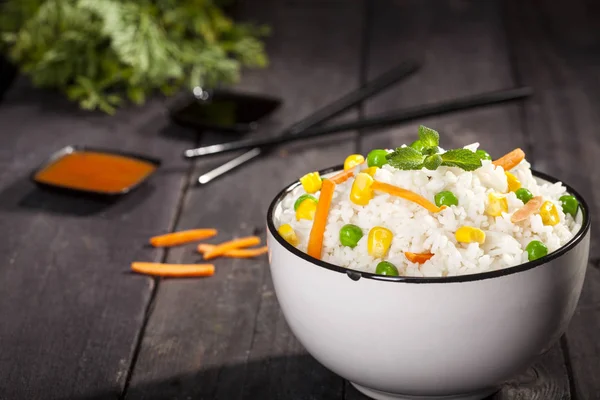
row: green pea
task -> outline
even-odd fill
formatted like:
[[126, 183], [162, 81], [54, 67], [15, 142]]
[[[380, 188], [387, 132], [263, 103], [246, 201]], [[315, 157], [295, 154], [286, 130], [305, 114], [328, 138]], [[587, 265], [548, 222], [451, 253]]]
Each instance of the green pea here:
[[515, 191], [515, 196], [525, 204], [534, 197], [533, 196], [533, 195], [528, 189], [524, 188], [519, 188], [519, 189]]
[[355, 225], [351, 224], [346, 224], [340, 229], [339, 236], [340, 241], [343, 246], [354, 248], [362, 237], [363, 233], [361, 228]]
[[391, 263], [387, 261], [381, 261], [376, 267], [376, 274], [382, 275], [393, 276], [399, 276], [399, 272], [397, 268]]
[[303, 194], [295, 201], [294, 206], [294, 208], [295, 212], [303, 201], [309, 199], [315, 202], [318, 202], [318, 200], [313, 196], [309, 194]]
[[417, 140], [413, 142], [408, 146], [420, 152], [425, 148], [425, 145], [419, 140]]
[[564, 195], [559, 198], [559, 200], [561, 203], [563, 212], [566, 214], [570, 214], [574, 217], [576, 216], [579, 205], [579, 203], [577, 199], [573, 196], [569, 195]]
[[492, 158], [489, 153], [488, 154], [485, 150], [481, 150], [481, 149], [475, 152], [478, 157], [482, 160], [492, 160]]
[[448, 206], [448, 207], [453, 205], [457, 206], [458, 204], [458, 200], [454, 194], [450, 191], [442, 191], [434, 196], [435, 203], [439, 208], [443, 205]]
[[388, 154], [386, 150], [378, 149], [377, 149], [370, 151], [367, 157], [367, 161], [368, 167], [381, 167], [386, 164], [388, 163], [387, 157], [387, 153]]
[[423, 166], [428, 169], [431, 170], [435, 170], [441, 165], [442, 161], [442, 159], [440, 155], [436, 154], [426, 157]]
[[548, 254], [548, 250], [545, 244], [537, 240], [533, 240], [526, 246], [526, 250], [528, 254], [528, 260], [533, 261], [545, 256]]

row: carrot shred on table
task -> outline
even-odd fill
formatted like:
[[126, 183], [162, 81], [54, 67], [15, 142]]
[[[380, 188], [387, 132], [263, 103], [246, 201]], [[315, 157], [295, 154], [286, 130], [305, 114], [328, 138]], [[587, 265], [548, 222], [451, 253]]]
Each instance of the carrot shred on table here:
[[439, 212], [446, 208], [444, 205], [440, 207], [431, 202], [424, 197], [414, 192], [389, 184], [377, 181], [374, 181], [372, 185], [372, 189], [378, 191], [384, 192], [394, 196], [400, 197], [407, 200], [411, 201], [425, 208], [429, 211], [435, 213]]
[[511, 223], [517, 223], [525, 220], [540, 209], [543, 203], [543, 198], [540, 196], [536, 196], [531, 199], [521, 208], [513, 213], [511, 217]]
[[[268, 247], [266, 246], [256, 248], [232, 249], [223, 254], [224, 257], [235, 258], [250, 258], [259, 256], [268, 252]], [[210, 244], [199, 244], [197, 249], [199, 253], [203, 254], [211, 250], [217, 246]]]
[[152, 237], [149, 241], [152, 246], [157, 247], [168, 247], [180, 245], [213, 237], [218, 234], [216, 229], [193, 229], [182, 231], [169, 233], [162, 235]]
[[203, 243], [199, 243], [197, 247], [197, 251], [201, 254], [203, 254], [213, 249], [217, 245]]
[[331, 179], [323, 180], [323, 183], [316, 210], [312, 227], [310, 232], [307, 250], [307, 254], [315, 258], [320, 259], [322, 250], [323, 240], [324, 233], [331, 204], [336, 185]]
[[238, 258], [251, 258], [266, 254], [268, 250], [268, 246], [264, 246], [256, 248], [234, 249], [227, 251], [224, 255], [225, 257]]
[[215, 269], [214, 264], [173, 264], [144, 262], [134, 262], [130, 265], [132, 270], [138, 273], [156, 276], [167, 277], [206, 277], [214, 275]]
[[328, 179], [332, 181], [332, 182], [336, 184], [340, 184], [346, 181], [350, 178], [354, 176], [354, 168], [351, 169], [346, 171], [339, 172], [338, 174], [337, 174]]
[[258, 245], [261, 241], [259, 237], [255, 236], [248, 236], [250, 237], [245, 237], [231, 240], [217, 245], [210, 250], [204, 253], [204, 259], [207, 260], [215, 258], [223, 255], [230, 250], [244, 248]]
[[405, 255], [408, 260], [414, 263], [418, 263], [420, 264], [424, 263], [433, 257], [433, 253], [420, 253], [404, 252]]
[[525, 153], [519, 148], [517, 148], [512, 151], [508, 153], [496, 160], [491, 163], [496, 166], [501, 166], [505, 171], [509, 171], [515, 167], [525, 158]]

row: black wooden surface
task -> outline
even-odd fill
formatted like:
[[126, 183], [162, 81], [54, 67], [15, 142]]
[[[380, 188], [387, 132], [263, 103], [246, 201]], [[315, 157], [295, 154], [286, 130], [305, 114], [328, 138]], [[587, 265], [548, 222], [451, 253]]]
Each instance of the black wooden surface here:
[[[536, 167], [571, 184], [584, 195], [591, 207], [593, 221], [597, 221], [600, 214], [600, 190], [598, 185], [600, 169], [600, 134], [597, 128], [600, 123], [600, 3], [592, 1], [562, 1], [525, 3], [518, 1], [509, 1], [506, 8], [508, 35], [512, 44], [512, 55], [518, 80], [534, 86], [538, 95], [524, 107], [523, 118], [531, 144]], [[581, 300], [571, 325], [562, 344], [572, 377], [572, 393], [576, 399], [600, 399], [600, 341], [597, 336], [600, 331], [600, 282], [599, 263], [600, 251], [598, 235], [592, 235], [591, 260]]]
[[16, 76], [17, 71], [15, 66], [11, 65], [0, 52], [0, 101], [1, 101], [5, 93], [11, 86]]
[[[142, 109], [128, 109], [113, 118], [80, 112], [54, 95], [32, 90], [19, 82], [0, 107], [0, 228], [4, 233], [0, 246], [0, 347], [0, 399], [38, 399], [73, 398], [101, 390], [107, 391], [116, 397], [122, 392], [131, 363], [131, 358], [153, 285], [147, 278], [128, 274], [128, 264], [135, 259], [159, 260], [161, 253], [143, 246], [150, 234], [168, 229], [172, 223], [179, 200], [182, 185], [188, 166], [176, 156], [184, 149], [187, 143], [169, 138], [161, 133], [165, 120], [160, 102], [152, 102]], [[116, 204], [74, 198], [41, 191], [29, 182], [29, 173], [53, 152], [69, 144], [83, 144], [137, 151], [168, 160], [152, 182]]]
[[[343, 381], [307, 356], [289, 357], [304, 352], [287, 328], [276, 302], [265, 257], [259, 260], [219, 260], [216, 276], [208, 280], [190, 282], [178, 281], [163, 282], [159, 287], [127, 399], [154, 399], [190, 396], [197, 399], [304, 398], [342, 398]], [[270, 41], [271, 66], [269, 71], [248, 75], [243, 86], [247, 89], [261, 89], [286, 98], [273, 131], [297, 120], [358, 86], [360, 73], [360, 46], [363, 24], [361, 3], [330, 3], [323, 7], [316, 2], [286, 3], [274, 0], [257, 9], [250, 5], [242, 11], [250, 17], [271, 22], [276, 33]], [[351, 134], [347, 140], [317, 147], [301, 145], [246, 167], [209, 186], [188, 191], [178, 230], [201, 225], [219, 226], [222, 237], [241, 236], [257, 231], [264, 237], [265, 213], [271, 198], [281, 190], [281, 183], [294, 181], [310, 164], [325, 168], [354, 150], [354, 139]], [[198, 256], [188, 248], [171, 252], [169, 260], [175, 262], [199, 260]], [[205, 171], [208, 163], [201, 163], [195, 172]], [[161, 382], [165, 384], [144, 385], [144, 382]], [[183, 322], [180, 315], [188, 316]], [[199, 337], [198, 329], [205, 333]]]
[[[196, 142], [195, 134], [168, 125], [161, 100], [108, 117], [81, 112], [54, 94], [36, 91], [20, 80], [0, 106], [0, 226], [6, 234], [0, 245], [0, 399], [337, 399], [360, 400], [367, 399], [308, 355], [289, 331], [274, 295], [266, 257], [253, 260], [218, 260], [215, 277], [193, 280], [155, 280], [127, 273], [132, 260], [198, 261], [191, 246], [164, 252], [145, 247], [146, 238], [158, 232], [195, 227], [219, 227], [221, 239], [255, 233], [264, 237], [264, 218], [269, 200], [286, 184], [311, 169], [337, 164], [349, 153], [401, 143], [413, 137], [418, 122], [372, 135], [349, 133], [344, 138], [292, 145], [200, 189], [191, 185], [194, 176], [228, 158], [221, 157], [189, 165], [180, 160], [180, 151]], [[380, 0], [375, 1], [265, 0], [241, 3], [238, 11], [243, 18], [270, 24], [275, 32], [268, 42], [271, 64], [267, 70], [247, 72], [240, 87], [284, 97], [285, 104], [261, 134], [270, 135], [408, 57], [420, 59], [425, 64], [418, 74], [346, 115], [344, 119], [521, 84], [532, 85], [536, 95], [526, 103], [500, 106], [420, 121], [442, 130], [447, 147], [478, 141], [495, 156], [521, 145], [536, 168], [567, 181], [585, 194], [596, 218], [600, 210], [598, 182], [600, 145], [600, 8], [596, 1], [544, 1]], [[578, 310], [565, 337], [529, 369], [506, 384], [492, 399], [600, 399], [600, 255], [595, 237], [589, 271]], [[114, 205], [77, 200], [36, 190], [28, 181], [28, 173], [52, 151], [67, 144], [92, 144], [138, 151], [163, 158], [166, 164], [149, 185]], [[221, 139], [205, 135], [200, 141], [207, 144]]]

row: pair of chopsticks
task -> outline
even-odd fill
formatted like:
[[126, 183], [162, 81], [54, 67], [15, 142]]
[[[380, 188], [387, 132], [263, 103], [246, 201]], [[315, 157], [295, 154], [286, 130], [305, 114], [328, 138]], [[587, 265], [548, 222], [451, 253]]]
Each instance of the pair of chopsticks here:
[[[357, 105], [362, 101], [390, 87], [402, 79], [408, 77], [419, 69], [420, 65], [413, 61], [405, 61], [361, 87], [343, 96], [337, 100], [287, 128], [279, 135], [283, 137], [292, 137], [303, 133], [308, 129], [327, 121], [347, 111]], [[205, 184], [243, 164], [263, 154], [267, 153], [268, 148], [264, 146], [260, 147], [254, 146], [250, 146], [252, 149], [224, 164], [198, 177], [198, 184]], [[200, 156], [195, 154], [197, 149], [191, 149], [184, 152], [184, 158], [192, 158]]]
[[230, 152], [251, 149], [240, 156], [209, 172], [204, 174], [197, 179], [200, 184], [206, 184], [221, 175], [257, 157], [270, 151], [278, 145], [318, 137], [330, 136], [358, 129], [373, 131], [379, 129], [396, 125], [420, 118], [493, 105], [525, 98], [532, 94], [532, 89], [528, 87], [522, 87], [485, 93], [432, 104], [419, 106], [377, 115], [372, 117], [325, 127], [314, 127], [327, 121], [351, 108], [360, 102], [377, 93], [415, 72], [419, 67], [415, 62], [406, 62], [368, 83], [363, 87], [352, 92], [288, 128], [280, 136], [268, 138], [249, 139], [191, 149], [184, 151], [184, 157], [189, 159], [193, 158]]
[[527, 87], [518, 88], [498, 91], [457, 99], [446, 102], [410, 108], [395, 112], [380, 114], [370, 118], [325, 127], [309, 129], [302, 132], [302, 136], [296, 135], [282, 136], [270, 138], [241, 140], [187, 150], [184, 155], [187, 158], [191, 158], [249, 149], [250, 148], [269, 149], [278, 145], [317, 137], [330, 136], [354, 130], [363, 129], [373, 130], [395, 125], [416, 119], [479, 107], [492, 105], [527, 97], [532, 94], [532, 90]]

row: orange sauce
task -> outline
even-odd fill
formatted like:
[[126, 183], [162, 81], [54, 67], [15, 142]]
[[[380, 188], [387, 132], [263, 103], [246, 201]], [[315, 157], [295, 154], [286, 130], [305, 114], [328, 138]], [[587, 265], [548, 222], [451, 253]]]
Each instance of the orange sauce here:
[[35, 174], [35, 180], [41, 183], [79, 190], [107, 193], [119, 193], [141, 181], [154, 171], [158, 166], [146, 161], [119, 155], [89, 151], [80, 151], [64, 155]]

